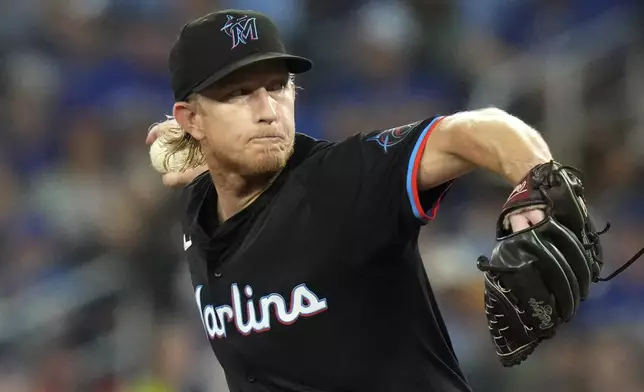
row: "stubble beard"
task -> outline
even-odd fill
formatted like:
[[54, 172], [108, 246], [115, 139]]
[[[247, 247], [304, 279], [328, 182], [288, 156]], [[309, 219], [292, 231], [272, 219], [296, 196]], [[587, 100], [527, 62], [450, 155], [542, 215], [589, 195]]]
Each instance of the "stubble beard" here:
[[259, 176], [276, 174], [284, 168], [294, 151], [294, 144], [291, 143], [286, 150], [275, 151], [273, 146], [266, 146], [264, 150], [260, 152], [258, 159], [253, 159], [247, 168], [248, 172], [248, 175], [255, 175]]
[[294, 142], [291, 142], [289, 146], [285, 150], [277, 149], [273, 146], [267, 145], [258, 150], [252, 152], [248, 151], [244, 151], [240, 156], [231, 156], [224, 151], [219, 151], [214, 157], [217, 164], [221, 171], [236, 173], [244, 177], [251, 178], [261, 178], [266, 177], [271, 178], [282, 170], [294, 152]]

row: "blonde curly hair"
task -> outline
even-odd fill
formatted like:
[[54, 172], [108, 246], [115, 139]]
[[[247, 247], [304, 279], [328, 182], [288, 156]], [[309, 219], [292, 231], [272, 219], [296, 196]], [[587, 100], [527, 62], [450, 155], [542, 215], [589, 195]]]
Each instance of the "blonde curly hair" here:
[[[157, 136], [155, 143], [158, 143], [157, 148], [161, 149], [161, 156], [155, 159], [161, 160], [162, 168], [162, 172], [183, 172], [190, 169], [205, 165], [206, 160], [201, 148], [200, 143], [181, 127], [174, 117], [167, 116], [165, 121], [152, 124], [149, 129], [149, 132], [156, 132]], [[161, 171], [158, 166], [157, 170]]]

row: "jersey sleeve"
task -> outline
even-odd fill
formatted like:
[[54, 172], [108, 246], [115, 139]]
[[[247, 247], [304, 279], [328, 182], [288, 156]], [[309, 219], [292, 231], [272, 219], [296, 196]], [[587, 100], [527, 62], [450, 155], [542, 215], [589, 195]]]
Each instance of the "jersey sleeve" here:
[[408, 223], [424, 225], [436, 217], [442, 200], [452, 185], [453, 180], [421, 192], [418, 186], [418, 175], [421, 159], [427, 143], [431, 143], [431, 133], [445, 116], [435, 116], [424, 120], [386, 130], [358, 134], [336, 145], [338, 160], [342, 161], [346, 169], [341, 176], [346, 183], [358, 182], [361, 186], [357, 189], [359, 201], [357, 208], [364, 214], [380, 213], [390, 216], [394, 214]]

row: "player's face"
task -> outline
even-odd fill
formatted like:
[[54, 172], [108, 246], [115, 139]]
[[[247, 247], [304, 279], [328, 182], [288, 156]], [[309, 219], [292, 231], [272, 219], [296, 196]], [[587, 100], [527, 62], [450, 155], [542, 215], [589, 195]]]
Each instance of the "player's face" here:
[[201, 94], [204, 98], [200, 100], [199, 120], [202, 136], [201, 142], [202, 148], [212, 166], [218, 169], [230, 171], [247, 176], [253, 176], [276, 172], [283, 168], [293, 151], [295, 129], [294, 120], [294, 86], [289, 81], [289, 74], [281, 62], [264, 62], [240, 70]]

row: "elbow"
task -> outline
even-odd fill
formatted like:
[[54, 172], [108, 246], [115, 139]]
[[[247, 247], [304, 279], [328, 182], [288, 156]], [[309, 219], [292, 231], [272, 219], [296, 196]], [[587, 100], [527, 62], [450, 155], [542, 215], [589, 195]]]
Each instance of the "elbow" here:
[[490, 115], [508, 115], [508, 113], [504, 110], [497, 107], [493, 107], [480, 108], [482, 109], [475, 110], [475, 112], [479, 112], [483, 114]]
[[477, 118], [483, 121], [502, 121], [506, 122], [514, 118], [513, 116], [504, 110], [494, 107], [489, 107], [487, 108], [480, 109], [473, 112]]
[[441, 127], [443, 131], [437, 137], [441, 142], [441, 146], [443, 150], [455, 155], [466, 156], [475, 151], [490, 153], [494, 152], [500, 148], [525, 144], [532, 144], [536, 139], [540, 139], [537, 132], [521, 120], [505, 111], [495, 107], [489, 107], [476, 110], [460, 112], [446, 118]]
[[515, 134], [523, 138], [532, 138], [539, 134], [537, 131], [520, 119], [501, 109], [494, 107], [490, 107], [470, 112], [472, 116], [468, 122], [469, 126], [469, 131], [476, 134], [482, 133], [492, 133], [496, 135], [507, 133]]
[[491, 132], [496, 132], [501, 129], [510, 128], [508, 125], [513, 123], [515, 118], [504, 110], [494, 107], [490, 107], [475, 110], [459, 112], [445, 118], [441, 127], [444, 140], [450, 144], [467, 139], [481, 137], [481, 134], [488, 134]]
[[468, 131], [474, 128], [480, 127], [481, 124], [488, 125], [494, 123], [507, 123], [512, 122], [513, 116], [501, 109], [494, 107], [489, 107], [480, 109], [468, 111], [459, 112], [449, 116], [445, 120], [445, 129], [448, 129], [452, 131]]

